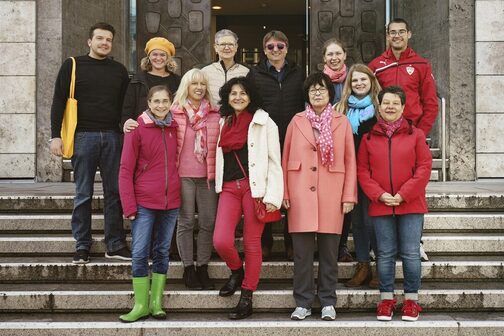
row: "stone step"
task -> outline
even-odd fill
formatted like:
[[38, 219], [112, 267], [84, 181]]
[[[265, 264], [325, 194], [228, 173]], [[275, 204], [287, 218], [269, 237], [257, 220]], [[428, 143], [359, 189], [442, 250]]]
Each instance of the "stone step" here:
[[[430, 183], [427, 188], [427, 200], [430, 211], [501, 211], [504, 207], [504, 189], [502, 182], [485, 181], [479, 182], [460, 182]], [[24, 184], [0, 184], [0, 212], [21, 213], [38, 212], [54, 213], [71, 212], [73, 207], [74, 185], [69, 183], [52, 184], [48, 183]], [[95, 212], [101, 212], [103, 208], [103, 198], [100, 184], [95, 185], [96, 194], [93, 198], [92, 205]]]
[[325, 336], [329, 335], [352, 336], [386, 335], [391, 336], [418, 335], [441, 336], [501, 336], [504, 331], [504, 313], [482, 313], [422, 312], [419, 320], [414, 323], [401, 321], [398, 313], [391, 322], [385, 323], [376, 320], [373, 312], [349, 313], [338, 309], [337, 320], [329, 322], [320, 320], [318, 311], [304, 321], [291, 321], [288, 313], [254, 313], [251, 317], [240, 321], [229, 321], [225, 313], [169, 313], [167, 321], [157, 321], [152, 318], [130, 324], [118, 322], [118, 313], [44, 314], [22, 314], [3, 314], [3, 321], [0, 321], [0, 334], [12, 336], [47, 336], [51, 335], [66, 336], [84, 335], [89, 336], [126, 336], [161, 335], [184, 336], [188, 335], [201, 336], [234, 335], [239, 336], [296, 335]]
[[[23, 257], [0, 258], [0, 283], [17, 283], [78, 282], [129, 282], [131, 278], [131, 263], [122, 261], [112, 261], [103, 257], [93, 258], [89, 264], [83, 265], [73, 265], [69, 258], [56, 257], [36, 258]], [[444, 257], [432, 257], [433, 261], [422, 262], [422, 281], [497, 281], [504, 278], [504, 260], [489, 260], [485, 257], [476, 257], [470, 261], [460, 260]], [[275, 281], [293, 279], [293, 262], [281, 261], [269, 261], [262, 264], [261, 281]], [[212, 279], [223, 280], [227, 279], [230, 273], [228, 268], [224, 262], [215, 260], [209, 263], [209, 274]], [[184, 268], [180, 261], [170, 262], [168, 277], [171, 282], [181, 280]], [[352, 277], [356, 263], [351, 263], [339, 263], [338, 275], [341, 282]], [[396, 266], [396, 279], [403, 280], [403, 273], [402, 264], [399, 260]], [[317, 274], [318, 262], [315, 262], [315, 274]]]
[[[130, 310], [132, 303], [132, 290], [130, 284], [31, 284], [27, 286], [23, 284], [2, 284], [0, 312], [47, 312], [122, 311]], [[424, 308], [431, 311], [439, 311], [443, 310], [452, 311], [456, 307], [457, 311], [504, 311], [504, 283], [500, 282], [490, 283], [424, 283], [419, 293], [419, 300]], [[231, 297], [225, 298], [218, 296], [218, 290], [205, 290], [201, 291], [187, 290], [180, 284], [170, 284], [165, 292], [164, 299], [164, 305], [168, 311], [179, 312], [183, 311], [206, 312], [222, 310], [226, 311], [236, 306], [239, 296], [238, 292]], [[258, 311], [268, 312], [279, 311], [291, 311], [295, 305], [291, 285], [282, 283], [278, 284], [267, 284], [260, 284], [259, 288], [254, 294], [254, 308]], [[372, 311], [379, 300], [379, 291], [368, 289], [349, 289], [340, 285], [336, 291], [337, 297], [336, 308], [350, 311], [367, 310]], [[403, 293], [402, 289], [396, 289], [396, 295], [402, 300]]]
[[[430, 254], [447, 254], [492, 255], [504, 255], [504, 235], [500, 234], [466, 234], [425, 234], [422, 239], [424, 243], [425, 250]], [[25, 235], [21, 236], [13, 234], [2, 234], [0, 237], [0, 255], [6, 256], [19, 255], [34, 255], [38, 256], [51, 255], [70, 255], [74, 253], [75, 249], [75, 241], [71, 236], [67, 235], [44, 234], [34, 235]], [[94, 235], [91, 250], [91, 254], [105, 254], [104, 240], [103, 236]], [[273, 253], [283, 253], [283, 236], [274, 236]], [[242, 250], [242, 238], [236, 238], [237, 249]], [[348, 243], [348, 248], [353, 252], [353, 238], [349, 236]], [[130, 242], [131, 238], [126, 238]]]
[[[499, 231], [504, 232], [504, 213], [495, 213], [459, 212], [455, 213], [443, 212], [433, 212], [425, 215], [424, 232], [486, 232], [490, 231], [497, 232]], [[0, 214], [0, 232], [29, 232], [33, 233], [42, 232], [70, 232], [71, 228], [70, 224], [71, 220], [71, 214]], [[104, 223], [102, 214], [94, 214], [92, 217], [93, 228], [94, 232], [103, 232], [103, 227]], [[273, 232], [283, 232], [283, 226], [275, 223], [273, 228]], [[130, 222], [125, 219], [124, 224], [125, 229], [130, 230]]]

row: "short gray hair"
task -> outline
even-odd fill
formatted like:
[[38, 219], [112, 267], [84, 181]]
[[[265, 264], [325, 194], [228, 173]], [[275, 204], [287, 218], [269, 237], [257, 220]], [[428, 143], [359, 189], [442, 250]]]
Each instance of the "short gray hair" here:
[[235, 39], [235, 43], [239, 42], [238, 41], [238, 37], [237, 34], [230, 30], [226, 29], [223, 29], [215, 33], [215, 44], [218, 44], [218, 40], [223, 37], [227, 36], [231, 36]]

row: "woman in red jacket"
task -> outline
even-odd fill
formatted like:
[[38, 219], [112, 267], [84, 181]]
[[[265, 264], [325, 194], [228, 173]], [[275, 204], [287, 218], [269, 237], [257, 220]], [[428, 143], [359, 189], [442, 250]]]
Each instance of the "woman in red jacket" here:
[[[182, 201], [177, 229], [177, 241], [179, 253], [184, 265], [184, 272], [183, 277], [186, 287], [194, 289], [214, 289], [214, 284], [208, 274], [208, 266], [213, 246], [212, 241], [216, 215], [217, 201], [217, 195], [215, 191], [215, 161], [217, 141], [219, 134], [219, 126], [220, 114], [216, 111], [208, 89], [208, 79], [205, 73], [199, 69], [191, 69], [182, 78], [171, 109], [174, 120], [178, 123], [177, 136], [177, 165], [181, 181], [181, 191]], [[196, 267], [194, 262], [193, 241], [195, 222], [196, 204], [198, 213], [198, 227]]]
[[[180, 181], [176, 166], [176, 124], [169, 110], [171, 103], [169, 89], [165, 86], [155, 86], [150, 89], [147, 97], [149, 108], [138, 117], [138, 127], [125, 135], [119, 174], [119, 188], [124, 217], [132, 220], [132, 264], [133, 284], [135, 303], [133, 309], [127, 314], [119, 316], [122, 322], [132, 322], [150, 315], [160, 320], [167, 317], [162, 308], [162, 301], [169, 261], [169, 250], [180, 205]], [[152, 286], [150, 286], [148, 275], [149, 271], [148, 259], [152, 246]], [[151, 287], [151, 295], [149, 303], [149, 287]]]
[[377, 308], [377, 320], [391, 321], [395, 307], [394, 290], [396, 257], [399, 252], [403, 265], [405, 299], [402, 308], [402, 321], [416, 321], [422, 309], [418, 303], [418, 293], [421, 277], [420, 240], [422, 234], [424, 215], [427, 211], [425, 191], [430, 175], [432, 164], [431, 154], [426, 142], [424, 133], [413, 126], [411, 121], [404, 118], [403, 114], [406, 98], [404, 91], [400, 88], [392, 86], [382, 90], [378, 96], [380, 120], [362, 140], [358, 155], [358, 177], [360, 185], [370, 200], [369, 211], [375, 230], [377, 241], [379, 285], [381, 300]]

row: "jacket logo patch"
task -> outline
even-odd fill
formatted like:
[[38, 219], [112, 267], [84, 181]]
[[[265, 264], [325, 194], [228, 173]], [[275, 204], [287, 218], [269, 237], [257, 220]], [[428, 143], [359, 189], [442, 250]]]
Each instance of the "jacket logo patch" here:
[[413, 74], [415, 69], [413, 68], [415, 67], [409, 66], [405, 68], [407, 69], [406, 70], [409, 75], [412, 75]]

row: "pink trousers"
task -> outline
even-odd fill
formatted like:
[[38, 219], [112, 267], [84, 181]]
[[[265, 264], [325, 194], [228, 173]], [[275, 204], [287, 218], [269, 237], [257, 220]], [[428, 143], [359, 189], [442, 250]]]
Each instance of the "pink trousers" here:
[[261, 237], [265, 224], [256, 219], [253, 200], [251, 193], [248, 179], [223, 182], [223, 187], [219, 199], [217, 214], [213, 238], [214, 247], [220, 256], [231, 270], [239, 270], [244, 265], [235, 246], [235, 233], [236, 227], [240, 221], [242, 213], [244, 215], [243, 236], [243, 240], [245, 259], [245, 276], [241, 287], [249, 290], [256, 291], [261, 270], [262, 262]]

